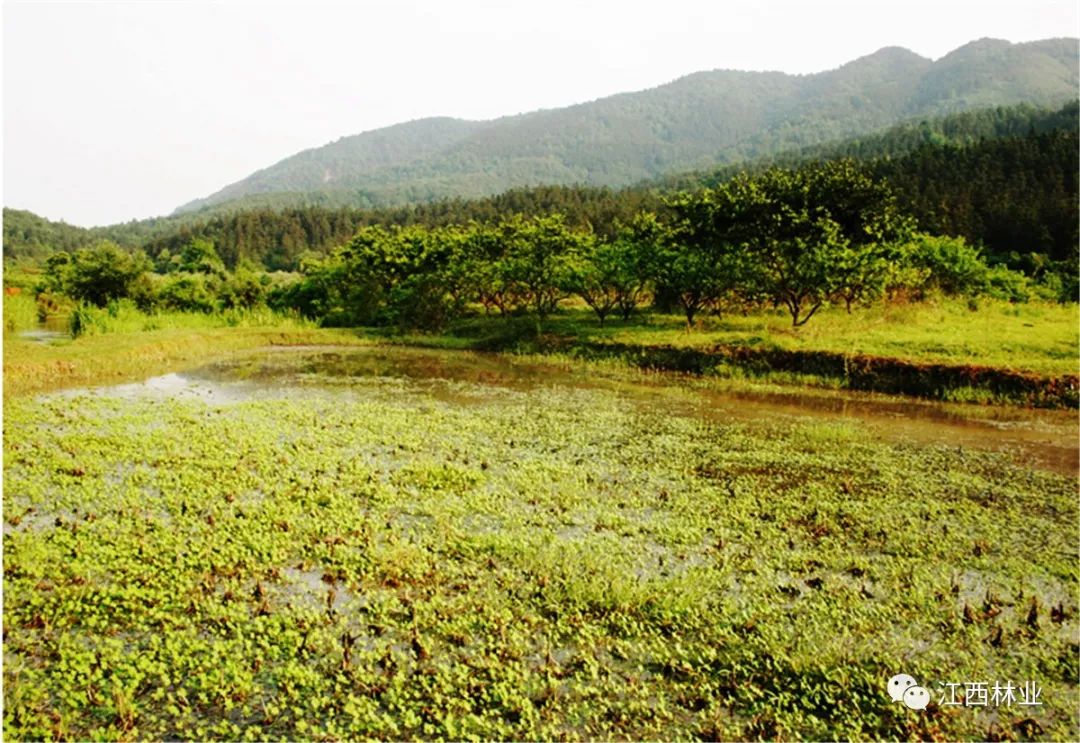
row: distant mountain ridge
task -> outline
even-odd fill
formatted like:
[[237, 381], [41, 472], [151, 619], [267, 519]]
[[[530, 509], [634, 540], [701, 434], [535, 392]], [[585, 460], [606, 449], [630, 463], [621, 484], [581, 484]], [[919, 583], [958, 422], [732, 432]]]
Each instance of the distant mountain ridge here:
[[425, 202], [443, 198], [485, 196], [523, 185], [578, 184], [621, 186], [675, 172], [733, 163], [839, 139], [863, 135], [904, 121], [981, 107], [1029, 103], [1042, 106], [1058, 105], [1078, 97], [1078, 39], [1062, 38], [1015, 44], [990, 38], [972, 42], [933, 62], [901, 47], [888, 47], [829, 71], [808, 75], [723, 70], [694, 73], [649, 90], [619, 94], [586, 103], [478, 122], [441, 117], [417, 120], [351, 136], [295, 154], [209, 196], [180, 206], [178, 214], [238, 201], [237, 206], [318, 203], [366, 207]]

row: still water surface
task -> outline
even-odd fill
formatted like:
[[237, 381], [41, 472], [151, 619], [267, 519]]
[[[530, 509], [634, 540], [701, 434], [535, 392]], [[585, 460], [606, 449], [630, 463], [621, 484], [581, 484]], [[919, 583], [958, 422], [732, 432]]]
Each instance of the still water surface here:
[[154, 377], [138, 383], [65, 391], [58, 395], [90, 394], [124, 398], [151, 397], [200, 399], [217, 404], [308, 395], [363, 394], [358, 382], [392, 378], [414, 385], [417, 391], [454, 404], [490, 403], [506, 390], [526, 392], [559, 386], [613, 391], [631, 407], [674, 415], [697, 416], [719, 421], [738, 420], [849, 422], [860, 426], [869, 436], [886, 441], [974, 448], [1004, 452], [1030, 467], [1076, 476], [1080, 467], [1080, 444], [1076, 412], [940, 403], [856, 393], [784, 388], [750, 388], [670, 374], [604, 376], [589, 368], [495, 354], [393, 347], [278, 347], [244, 354], [190, 371]]

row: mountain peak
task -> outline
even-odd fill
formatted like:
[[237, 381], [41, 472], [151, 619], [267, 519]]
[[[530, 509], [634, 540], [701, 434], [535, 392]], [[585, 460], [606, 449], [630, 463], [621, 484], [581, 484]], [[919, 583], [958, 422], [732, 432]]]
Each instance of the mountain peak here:
[[987, 37], [983, 37], [963, 45], [945, 55], [939, 61], [954, 59], [968, 59], [989, 56], [1006, 52], [1014, 47], [1012, 43], [1006, 40]]
[[897, 60], [902, 61], [919, 61], [925, 62], [932, 61], [904, 47], [898, 46], [887, 46], [859, 59], [880, 59], [893, 61]]
[[932, 61], [919, 55], [908, 49], [898, 46], [886, 46], [870, 54], [858, 58], [843, 65], [834, 72], [873, 71], [883, 72], [887, 70], [889, 74], [904, 73], [915, 75], [932, 65]]

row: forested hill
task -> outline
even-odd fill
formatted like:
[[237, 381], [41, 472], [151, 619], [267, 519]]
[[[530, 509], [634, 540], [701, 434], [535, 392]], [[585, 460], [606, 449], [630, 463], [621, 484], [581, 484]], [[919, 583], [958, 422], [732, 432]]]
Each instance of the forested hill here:
[[648, 182], [666, 191], [710, 187], [729, 179], [739, 172], [762, 170], [772, 166], [791, 167], [805, 162], [848, 158], [864, 162], [893, 159], [904, 156], [919, 148], [942, 146], [964, 147], [978, 144], [986, 140], [1025, 136], [1056, 131], [1077, 132], [1080, 125], [1080, 101], [1074, 100], [1060, 108], [1046, 109], [1026, 104], [1004, 107], [982, 108], [935, 118], [905, 122], [868, 135], [785, 151], [750, 161], [703, 170], [673, 174]]
[[963, 236], [1016, 267], [1035, 267], [1020, 262], [1025, 254], [1040, 254], [1071, 265], [1074, 277], [1077, 270], [1077, 247], [1080, 243], [1077, 175], [1080, 170], [1080, 143], [1075, 128], [1025, 136], [988, 140], [966, 147], [925, 145], [901, 158], [872, 162], [869, 170], [892, 186], [902, 210], [914, 216], [923, 229], [933, 233]]
[[58, 250], [70, 252], [108, 239], [128, 249], [141, 248], [154, 257], [163, 249], [176, 253], [195, 237], [210, 240], [230, 270], [243, 260], [259, 264], [271, 270], [292, 270], [303, 253], [325, 251], [348, 242], [359, 228], [370, 225], [443, 225], [475, 221], [494, 221], [512, 214], [534, 215], [563, 213], [572, 228], [590, 227], [603, 234], [612, 234], [616, 221], [628, 222], [639, 211], [660, 207], [660, 196], [654, 188], [633, 188], [617, 191], [603, 187], [567, 186], [542, 186], [509, 190], [495, 196], [472, 200], [452, 199], [423, 204], [373, 209], [314, 206], [275, 208], [264, 207], [212, 214], [188, 215], [88, 229], [50, 221], [28, 211], [5, 208], [3, 212], [4, 259], [41, 259]]
[[233, 207], [309, 205], [370, 207], [489, 195], [519, 186], [541, 184], [579, 184], [621, 186], [675, 172], [745, 161], [830, 141], [863, 135], [903, 121], [982, 107], [1029, 103], [1049, 107], [1077, 97], [1078, 40], [1055, 39], [1019, 44], [985, 38], [966, 45], [933, 62], [902, 48], [889, 47], [830, 71], [810, 75], [722, 70], [696, 73], [651, 90], [621, 94], [578, 105], [479, 122], [442, 118], [424, 119], [343, 138], [293, 156], [177, 210], [193, 211], [231, 202]]
[[[962, 236], [1015, 266], [1025, 266], [1026, 257], [1012, 258], [1010, 254], [1038, 253], [1076, 263], [1078, 213], [1078, 107], [1076, 101], [1061, 109], [1038, 109], [1025, 105], [968, 112], [897, 127], [874, 136], [797, 151], [747, 165], [751, 170], [771, 164], [795, 165], [810, 160], [854, 157], [893, 187], [905, 211], [915, 215], [924, 228], [937, 233]], [[737, 169], [730, 167], [640, 184], [620, 190], [586, 186], [544, 186], [516, 189], [481, 199], [448, 199], [430, 203], [375, 209], [308, 207], [248, 209], [218, 214], [190, 214], [90, 229], [52, 222], [25, 211], [4, 209], [4, 257], [41, 257], [56, 250], [73, 250], [106, 238], [156, 256], [166, 249], [175, 254], [196, 236], [210, 240], [230, 268], [245, 260], [272, 269], [292, 269], [306, 250], [322, 251], [347, 242], [361, 226], [373, 224], [421, 224], [430, 226], [499, 219], [511, 214], [537, 215], [560, 211], [572, 227], [587, 226], [610, 236], [618, 219], [625, 223], [640, 210], [661, 208], [664, 193], [713, 185], [730, 178]]]
[[754, 171], [773, 166], [793, 167], [811, 160], [850, 158], [864, 162], [868, 172], [890, 184], [902, 209], [916, 218], [921, 228], [934, 233], [961, 236], [985, 248], [989, 254], [1019, 266], [1022, 259], [1009, 254], [1043, 254], [1056, 261], [1075, 262], [1080, 232], [1078, 180], [1080, 165], [1080, 106], [1075, 100], [1057, 111], [1040, 111], [1026, 105], [980, 110], [894, 127], [880, 134], [789, 152], [741, 166], [728, 166], [709, 172], [670, 177], [660, 181], [664, 191], [689, 190], [721, 184], [743, 169]]

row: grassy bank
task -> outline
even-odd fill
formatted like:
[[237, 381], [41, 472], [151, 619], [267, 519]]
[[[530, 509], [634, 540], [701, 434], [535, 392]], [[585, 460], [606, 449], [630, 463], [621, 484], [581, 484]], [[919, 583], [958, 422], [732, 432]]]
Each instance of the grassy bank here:
[[1077, 378], [1080, 338], [1075, 305], [984, 303], [976, 310], [956, 301], [903, 305], [882, 305], [847, 313], [839, 309], [823, 310], [810, 325], [795, 330], [781, 313], [708, 317], [691, 330], [678, 315], [642, 314], [626, 324], [614, 319], [602, 327], [588, 310], [572, 307], [547, 319], [539, 336], [533, 317], [475, 317], [456, 323], [440, 334], [399, 332], [391, 329], [331, 330], [265, 311], [203, 314], [180, 313], [145, 315], [130, 308], [91, 311], [82, 322], [82, 337], [56, 345], [33, 343], [18, 337], [32, 319], [25, 296], [5, 301], [5, 395], [62, 386], [128, 379], [260, 345], [383, 342], [441, 348], [560, 354], [586, 359], [612, 358], [631, 366], [773, 383], [906, 394], [941, 400], [1075, 408], [1080, 400], [1080, 383]]
[[[543, 326], [544, 332], [586, 343], [609, 342], [630, 345], [705, 349], [716, 346], [822, 352], [885, 357], [923, 364], [975, 365], [1051, 375], [1076, 374], [1080, 369], [1080, 321], [1077, 306], [1045, 303], [1014, 304], [982, 299], [973, 311], [965, 301], [941, 300], [934, 302], [903, 304], [882, 304], [856, 309], [850, 315], [841, 308], [822, 309], [807, 325], [792, 329], [789, 316], [782, 311], [704, 318], [690, 331], [683, 316], [650, 313], [637, 316], [627, 323], [611, 318], [602, 328], [588, 309], [572, 309], [550, 318]], [[494, 317], [470, 319], [453, 326], [447, 334], [461, 341], [490, 342], [528, 332], [536, 323], [522, 318], [508, 322]]]
[[568, 311], [547, 320], [539, 336], [531, 318], [474, 318], [457, 324], [441, 335], [378, 333], [384, 341], [434, 347], [562, 354], [585, 359], [614, 358], [642, 368], [777, 383], [911, 395], [935, 400], [1075, 408], [1080, 402], [1080, 330], [1074, 305], [988, 303], [975, 312], [957, 301], [932, 304], [876, 307], [849, 313], [836, 309], [821, 313], [819, 326], [793, 329], [782, 315], [771, 313], [706, 319], [690, 330], [680, 316], [648, 314], [629, 323], [611, 322], [602, 327], [586, 310]]
[[65, 387], [124, 382], [201, 364], [234, 351], [273, 345], [357, 344], [366, 342], [351, 331], [308, 327], [227, 327], [175, 328], [89, 336], [57, 343], [47, 343], [4, 336], [4, 397]]
[[772, 379], [808, 385], [907, 395], [945, 401], [1011, 404], [1049, 408], [1076, 408], [1080, 402], [1080, 379], [1075, 375], [1050, 376], [982, 366], [921, 363], [892, 358], [808, 350], [758, 349], [735, 346], [716, 346], [702, 349], [667, 346], [644, 346], [609, 342], [569, 345], [568, 352], [583, 358], [617, 358], [641, 368], [703, 375], [767, 380]]

